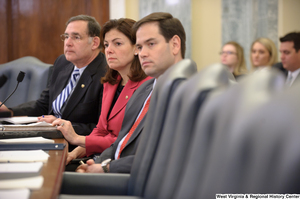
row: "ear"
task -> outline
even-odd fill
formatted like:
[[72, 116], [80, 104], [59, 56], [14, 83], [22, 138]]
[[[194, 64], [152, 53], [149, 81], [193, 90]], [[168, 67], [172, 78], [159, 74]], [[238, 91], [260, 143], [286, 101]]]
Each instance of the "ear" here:
[[94, 38], [93, 36], [92, 46], [92, 50], [94, 50], [98, 48], [100, 44], [100, 38], [96, 36]]
[[171, 43], [172, 53], [175, 55], [177, 55], [181, 53], [181, 40], [179, 36], [178, 35], [174, 35], [171, 39], [170, 41]]

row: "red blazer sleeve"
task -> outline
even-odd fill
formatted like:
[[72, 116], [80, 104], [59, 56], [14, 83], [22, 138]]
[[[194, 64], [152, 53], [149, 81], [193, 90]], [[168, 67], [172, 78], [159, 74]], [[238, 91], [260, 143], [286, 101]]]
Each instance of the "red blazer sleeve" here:
[[[138, 82], [134, 82], [129, 80], [123, 89], [112, 110], [108, 118], [108, 113], [112, 103], [118, 84], [113, 85], [106, 83], [103, 84], [104, 88], [103, 93], [101, 114], [97, 125], [94, 129], [90, 135], [86, 136], [86, 144], [85, 142], [86, 150], [86, 155], [89, 156], [97, 153], [101, 153], [113, 143], [116, 139], [121, 129], [127, 103], [130, 98], [137, 88], [144, 82], [152, 78], [148, 77], [143, 80]], [[121, 77], [119, 75], [118, 80], [121, 80]]]

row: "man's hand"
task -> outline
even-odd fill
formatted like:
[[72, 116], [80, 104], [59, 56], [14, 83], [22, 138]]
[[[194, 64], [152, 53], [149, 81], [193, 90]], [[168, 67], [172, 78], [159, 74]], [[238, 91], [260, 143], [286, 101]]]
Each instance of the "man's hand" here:
[[43, 121], [47, 122], [48, 123], [53, 123], [57, 118], [55, 116], [51, 115], [44, 115], [39, 117], [38, 116], [38, 120], [42, 122]]
[[61, 131], [64, 136], [65, 139], [70, 143], [74, 145], [78, 145], [84, 147], [85, 147], [85, 136], [79, 136], [74, 130], [72, 125], [70, 121], [65, 120], [61, 119], [56, 119], [52, 124], [53, 126], [57, 126], [57, 130]]
[[[0, 112], [11, 112], [13, 117], [13, 111], [9, 109], [3, 104], [0, 108]], [[1, 100], [0, 103], [1, 104], [2, 104]]]
[[103, 169], [102, 168], [101, 164], [96, 164], [93, 159], [91, 159], [87, 161], [86, 164], [80, 165], [76, 170], [76, 172], [83, 173], [104, 173]]

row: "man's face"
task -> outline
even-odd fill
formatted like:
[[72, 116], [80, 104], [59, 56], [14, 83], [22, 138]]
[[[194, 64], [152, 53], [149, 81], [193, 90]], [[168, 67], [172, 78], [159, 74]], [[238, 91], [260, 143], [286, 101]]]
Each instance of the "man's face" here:
[[147, 75], [153, 77], [157, 78], [167, 70], [171, 66], [175, 63], [175, 58], [172, 52], [172, 39], [167, 43], [165, 39], [159, 32], [158, 22], [149, 22], [140, 26], [137, 31], [136, 36], [137, 37], [136, 42], [136, 46], [139, 54], [139, 58], [142, 68]]
[[87, 23], [89, 22], [83, 21], [73, 21], [67, 25], [66, 29], [64, 34], [67, 36], [64, 42], [64, 53], [66, 57], [67, 60], [71, 62], [78, 67], [84, 67], [87, 62], [90, 58], [92, 54], [93, 40], [93, 38], [88, 36], [87, 32]]
[[282, 42], [280, 45], [281, 60], [284, 68], [287, 70], [292, 72], [300, 68], [300, 51], [299, 49], [297, 53], [294, 47], [294, 42], [290, 41], [286, 41], [288, 42]]

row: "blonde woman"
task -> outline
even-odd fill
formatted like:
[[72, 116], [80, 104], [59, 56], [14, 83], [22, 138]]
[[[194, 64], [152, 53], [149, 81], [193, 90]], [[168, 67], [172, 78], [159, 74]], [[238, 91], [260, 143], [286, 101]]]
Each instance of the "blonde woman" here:
[[237, 78], [242, 75], [246, 74], [247, 72], [246, 64], [244, 56], [244, 51], [242, 47], [237, 42], [233, 41], [229, 41], [223, 45], [222, 50], [220, 53], [221, 57], [221, 63], [227, 66], [230, 71], [231, 71], [235, 78]]
[[277, 59], [278, 59], [277, 50], [275, 45], [273, 41], [267, 38], [262, 38], [259, 38], [254, 41], [251, 46], [251, 53], [250, 57], [252, 68], [253, 71], [259, 67], [271, 66], [278, 62]]

